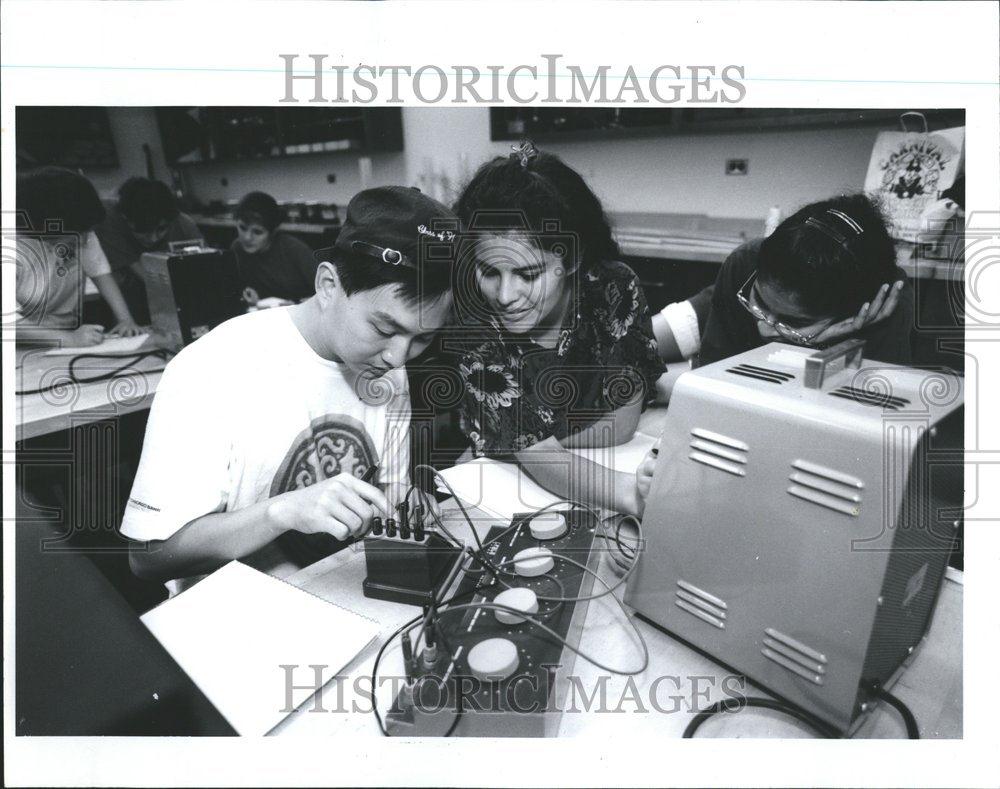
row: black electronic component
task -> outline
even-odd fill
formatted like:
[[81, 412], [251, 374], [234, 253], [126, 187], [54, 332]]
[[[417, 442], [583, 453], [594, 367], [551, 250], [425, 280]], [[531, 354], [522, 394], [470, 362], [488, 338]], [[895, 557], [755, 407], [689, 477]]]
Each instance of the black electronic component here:
[[414, 510], [414, 517], [413, 521], [414, 531], [414, 540], [418, 542], [423, 542], [425, 536], [424, 517], [424, 507], [420, 505], [417, 505]]
[[398, 505], [397, 510], [399, 514], [399, 532], [401, 539], [406, 540], [410, 539], [410, 523], [408, 505], [405, 502]]
[[378, 516], [374, 516], [372, 520], [371, 533], [374, 535], [381, 535], [383, 532], [383, 525], [382, 518]]
[[462, 549], [435, 533], [430, 534], [425, 541], [419, 542], [391, 539], [395, 534], [395, 522], [389, 518], [386, 537], [369, 537], [364, 540], [367, 575], [362, 587], [367, 597], [423, 606], [430, 605], [461, 555]]
[[386, 526], [385, 530], [386, 536], [394, 538], [397, 533], [396, 524], [396, 520], [393, 518], [387, 518], [385, 526]]

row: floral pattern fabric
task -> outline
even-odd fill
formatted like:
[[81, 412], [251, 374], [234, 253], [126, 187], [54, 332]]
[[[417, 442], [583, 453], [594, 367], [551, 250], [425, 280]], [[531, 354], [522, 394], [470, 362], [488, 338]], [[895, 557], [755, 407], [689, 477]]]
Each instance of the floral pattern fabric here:
[[665, 371], [653, 337], [650, 312], [636, 275], [624, 264], [611, 261], [586, 272], [579, 277], [572, 316], [563, 327], [555, 348], [545, 349], [522, 336], [509, 333], [493, 318], [463, 341], [458, 366], [465, 392], [459, 409], [460, 427], [476, 456], [509, 455], [554, 435], [559, 440], [586, 428], [617, 409], [641, 397], [644, 408], [653, 398], [655, 380]]

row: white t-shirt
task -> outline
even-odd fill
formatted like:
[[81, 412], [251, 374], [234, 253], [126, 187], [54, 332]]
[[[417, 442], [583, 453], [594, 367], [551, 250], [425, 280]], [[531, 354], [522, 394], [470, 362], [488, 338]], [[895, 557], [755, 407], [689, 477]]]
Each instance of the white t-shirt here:
[[110, 265], [95, 234], [90, 232], [81, 235], [63, 234], [45, 241], [37, 237], [17, 237], [15, 246], [16, 262], [16, 318], [19, 324], [52, 328], [74, 329], [81, 324], [81, 311], [86, 277], [93, 278], [111, 272]]
[[410, 405], [405, 370], [397, 369], [368, 385], [359, 397], [344, 366], [317, 356], [297, 329], [288, 308], [275, 308], [232, 318], [182, 350], [166, 367], [152, 404], [140, 462], [120, 531], [134, 540], [164, 540], [194, 519], [213, 512], [237, 510], [279, 494], [346, 472], [362, 477], [373, 463], [379, 466], [378, 483], [405, 482], [408, 477]]

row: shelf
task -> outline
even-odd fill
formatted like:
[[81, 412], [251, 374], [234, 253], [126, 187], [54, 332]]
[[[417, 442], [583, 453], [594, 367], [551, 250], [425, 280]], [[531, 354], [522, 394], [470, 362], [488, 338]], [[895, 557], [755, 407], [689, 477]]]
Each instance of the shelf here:
[[248, 162], [297, 156], [346, 152], [387, 152], [403, 150], [402, 115], [400, 108], [353, 109], [306, 107], [160, 107], [156, 112], [166, 158], [173, 166], [189, 166], [208, 162], [215, 163]]
[[[674, 109], [649, 108], [637, 109], [552, 109], [512, 108], [491, 108], [491, 141], [515, 141], [526, 137], [538, 142], [607, 141], [696, 134], [722, 134], [736, 132], [759, 132], [822, 128], [878, 126], [897, 128], [902, 109], [877, 109], [727, 108], [709, 109], [682, 107]], [[964, 125], [965, 115], [963, 109], [923, 109], [930, 130]], [[510, 131], [511, 126], [522, 126], [524, 131]]]

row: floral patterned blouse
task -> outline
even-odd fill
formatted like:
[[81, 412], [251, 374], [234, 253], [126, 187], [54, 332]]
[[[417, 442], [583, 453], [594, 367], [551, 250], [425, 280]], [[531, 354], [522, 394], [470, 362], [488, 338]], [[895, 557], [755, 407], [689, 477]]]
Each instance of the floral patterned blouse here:
[[560, 440], [593, 424], [597, 420], [641, 396], [644, 408], [653, 400], [655, 380], [666, 370], [657, 353], [648, 306], [635, 273], [623, 263], [608, 261], [581, 275], [572, 319], [564, 325], [555, 348], [545, 349], [525, 337], [509, 333], [493, 317], [479, 330], [474, 330], [463, 342], [458, 366], [465, 392], [459, 407], [460, 428], [477, 456], [508, 455], [553, 436]]

